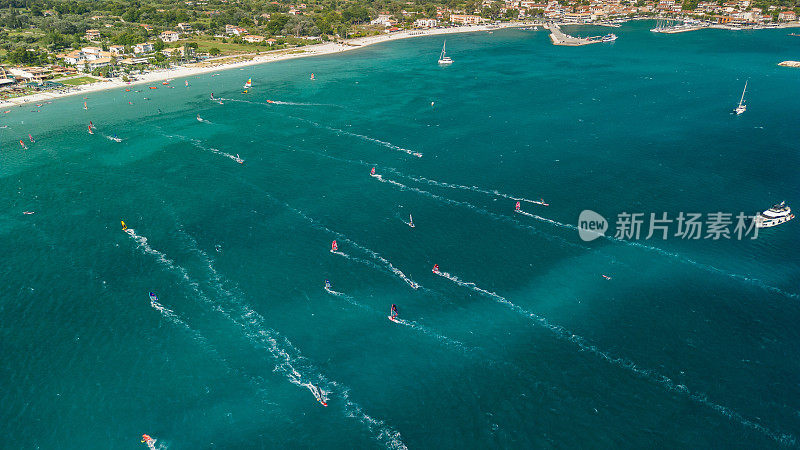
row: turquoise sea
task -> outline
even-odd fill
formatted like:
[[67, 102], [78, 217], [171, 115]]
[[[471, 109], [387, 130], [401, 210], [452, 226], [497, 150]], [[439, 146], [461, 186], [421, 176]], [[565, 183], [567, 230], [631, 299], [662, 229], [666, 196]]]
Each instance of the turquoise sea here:
[[[760, 232], [757, 240], [654, 238], [627, 243], [611, 238], [582, 242], [576, 229], [579, 213], [588, 208], [608, 218], [612, 233], [618, 213], [755, 213], [783, 200], [800, 209], [800, 70], [776, 66], [781, 60], [800, 59], [800, 40], [784, 30], [740, 31], [707, 30], [673, 35], [650, 34], [651, 22], [633, 22], [616, 29], [564, 27], [566, 32], [584, 35], [616, 32], [617, 42], [576, 48], [552, 46], [546, 31], [503, 30], [446, 36], [451, 68], [435, 64], [445, 37], [405, 39], [329, 56], [300, 59], [177, 79], [153, 91], [142, 85], [14, 108], [0, 116], [0, 222], [0, 277], [5, 293], [0, 301], [0, 416], [6, 449], [113, 449], [144, 448], [140, 436], [149, 433], [161, 449], [318, 448], [731, 448], [800, 447], [800, 259], [797, 220]], [[748, 111], [739, 117], [731, 114], [748, 79]], [[387, 320], [391, 303], [401, 311], [399, 324]], [[516, 198], [526, 214], [514, 214]], [[254, 88], [241, 93], [248, 77]]]

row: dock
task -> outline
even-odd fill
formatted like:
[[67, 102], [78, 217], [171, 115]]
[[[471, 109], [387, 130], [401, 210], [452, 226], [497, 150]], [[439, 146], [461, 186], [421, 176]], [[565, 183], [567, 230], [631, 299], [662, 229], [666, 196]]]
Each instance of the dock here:
[[552, 23], [544, 26], [551, 31], [550, 37], [554, 45], [571, 46], [579, 46], [593, 44], [602, 42], [602, 36], [596, 36], [585, 38], [574, 37], [564, 33], [556, 23]]

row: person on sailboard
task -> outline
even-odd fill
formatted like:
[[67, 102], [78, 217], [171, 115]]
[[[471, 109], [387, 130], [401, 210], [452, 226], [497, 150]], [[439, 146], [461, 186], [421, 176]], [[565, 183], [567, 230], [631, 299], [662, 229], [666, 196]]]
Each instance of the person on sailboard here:
[[214, 100], [215, 99], [214, 97], [214, 93], [212, 92], [211, 91], [210, 98], [210, 99]]
[[375, 176], [376, 175], [376, 171], [375, 167], [372, 167], [370, 174], [371, 176]]
[[521, 208], [520, 201], [517, 201], [515, 207], [515, 211], [517, 212], [521, 211]]
[[439, 266], [438, 264], [434, 264], [432, 271], [434, 274], [438, 274], [439, 272]]
[[124, 221], [121, 221], [122, 229], [124, 231], [128, 230], [127, 229], [127, 227]]
[[390, 315], [391, 313], [390, 318], [393, 319], [393, 320], [398, 318], [399, 313], [395, 304], [391, 304]]
[[327, 278], [325, 281], [325, 288], [327, 289], [331, 289], [331, 285], [329, 280]]
[[148, 444], [154, 441], [153, 438], [146, 434], [144, 434], [143, 433], [141, 442], [144, 443], [148, 443]]
[[24, 148], [22, 149], [27, 149], [27, 147], [24, 142], [25, 141], [21, 140], [19, 141], [20, 145]]
[[331, 252], [335, 252], [338, 251], [338, 247], [337, 242], [336, 240], [333, 240], [331, 246]]

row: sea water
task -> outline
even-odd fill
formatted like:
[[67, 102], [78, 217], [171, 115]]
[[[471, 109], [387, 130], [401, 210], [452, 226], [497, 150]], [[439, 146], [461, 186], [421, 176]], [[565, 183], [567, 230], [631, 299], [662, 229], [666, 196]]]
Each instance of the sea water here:
[[[138, 448], [145, 432], [162, 448], [433, 448], [798, 446], [800, 402], [797, 323], [800, 318], [800, 277], [796, 220], [743, 240], [667, 238], [612, 239], [619, 213], [754, 213], [784, 199], [795, 207], [800, 190], [796, 120], [800, 115], [800, 72], [776, 64], [797, 57], [800, 41], [783, 30], [741, 31], [707, 30], [671, 35], [649, 33], [651, 22], [633, 22], [615, 30], [617, 42], [579, 47], [552, 46], [546, 32], [511, 29], [446, 36], [452, 67], [436, 65], [444, 37], [405, 39], [338, 54], [234, 69], [173, 80], [170, 85], [139, 85], [12, 108], [0, 120], [0, 190], [5, 203], [0, 215], [2, 265], [0, 405], [5, 441], [15, 448]], [[608, 237], [585, 243], [577, 234], [578, 217], [582, 210], [594, 210], [609, 221]], [[583, 36], [608, 33], [608, 28], [565, 27], [566, 32]], [[731, 115], [748, 79], [747, 113]], [[386, 320], [392, 303], [401, 311], [399, 324]]]

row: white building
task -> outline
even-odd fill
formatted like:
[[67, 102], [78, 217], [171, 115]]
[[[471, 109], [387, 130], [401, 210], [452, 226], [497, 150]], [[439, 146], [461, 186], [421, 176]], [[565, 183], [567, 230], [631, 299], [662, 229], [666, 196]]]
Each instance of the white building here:
[[135, 54], [144, 53], [148, 53], [153, 52], [154, 48], [153, 44], [148, 42], [149, 43], [145, 43], [137, 44], [133, 47], [133, 50]]
[[100, 58], [93, 60], [88, 60], [82, 61], [76, 64], [76, 67], [80, 70], [87, 71], [91, 71], [98, 68], [110, 65], [111, 63], [111, 58]]
[[435, 19], [417, 19], [414, 23], [414, 27], [423, 28], [433, 28], [437, 26], [438, 26], [438, 21]]
[[178, 41], [179, 37], [179, 33], [172, 31], [168, 30], [168, 31], [161, 32], [159, 36], [161, 40], [167, 43], [174, 42]]
[[265, 37], [264, 36], [256, 35], [246, 35], [242, 37], [243, 40], [250, 43], [259, 43], [264, 41]]
[[238, 36], [247, 34], [247, 30], [243, 28], [228, 24], [227, 26], [226, 24], [226, 34], [232, 35], [236, 35]]
[[377, 18], [372, 20], [370, 23], [372, 25], [381, 25], [385, 27], [389, 27], [394, 25], [396, 22], [392, 20], [390, 15], [381, 14]]

